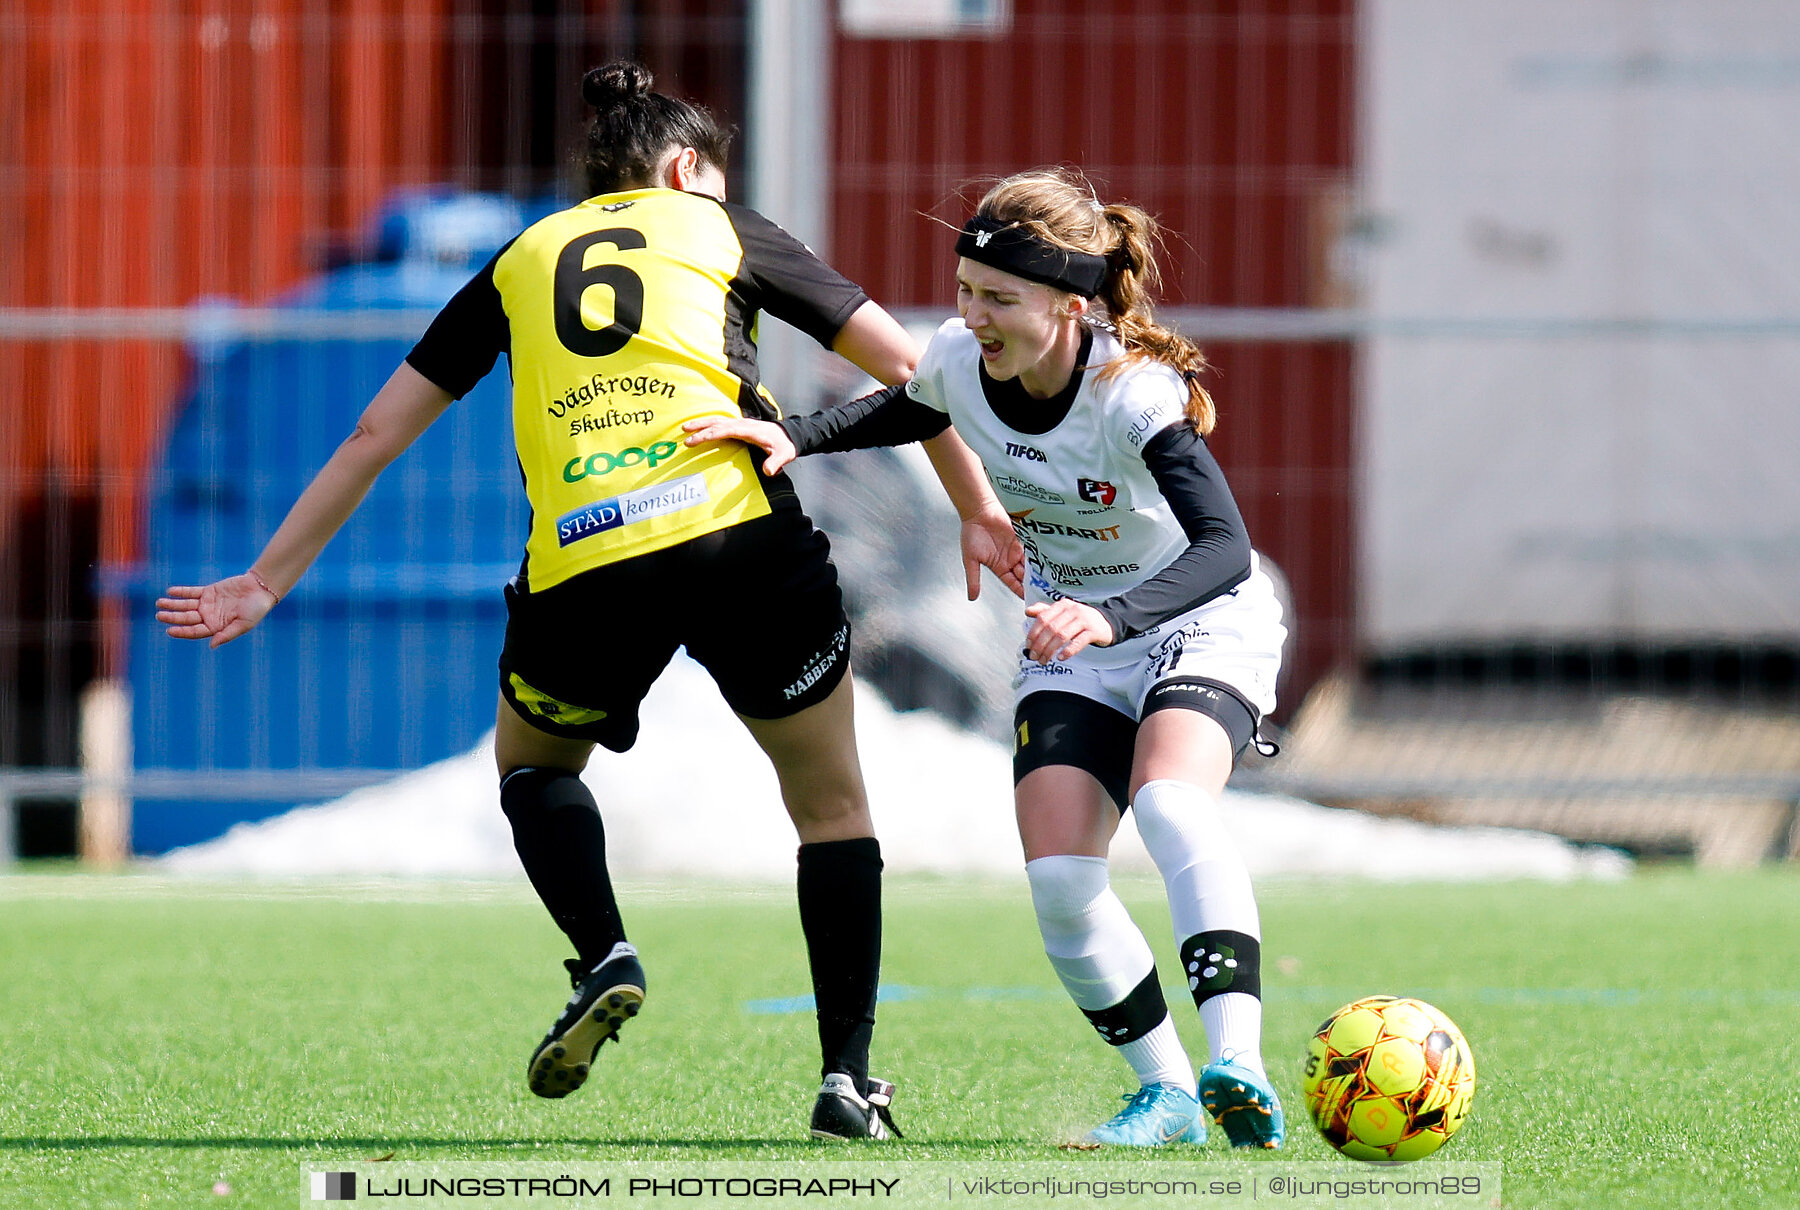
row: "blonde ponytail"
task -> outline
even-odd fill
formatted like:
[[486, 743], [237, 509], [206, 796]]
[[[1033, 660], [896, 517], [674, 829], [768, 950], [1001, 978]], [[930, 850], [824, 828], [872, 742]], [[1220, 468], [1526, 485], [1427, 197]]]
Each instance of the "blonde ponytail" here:
[[1104, 207], [1103, 216], [1115, 239], [1107, 251], [1109, 269], [1098, 297], [1103, 302], [1116, 335], [1126, 351], [1125, 359], [1101, 371], [1102, 377], [1117, 373], [1136, 360], [1156, 360], [1179, 373], [1189, 394], [1184, 410], [1200, 434], [1210, 434], [1216, 425], [1216, 406], [1199, 378], [1210, 367], [1199, 347], [1190, 339], [1156, 322], [1153, 299], [1162, 282], [1156, 255], [1160, 227], [1150, 215], [1134, 205], [1116, 204]]

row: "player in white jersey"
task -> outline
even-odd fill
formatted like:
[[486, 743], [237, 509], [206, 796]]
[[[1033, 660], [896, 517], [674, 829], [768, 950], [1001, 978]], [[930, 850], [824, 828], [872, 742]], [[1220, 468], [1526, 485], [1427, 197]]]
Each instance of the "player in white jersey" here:
[[[951, 424], [980, 458], [1027, 551], [1028, 585], [1016, 704], [1015, 803], [1035, 909], [1049, 960], [1077, 1006], [1140, 1078], [1124, 1110], [1085, 1135], [1085, 1143], [1147, 1146], [1206, 1140], [1205, 1107], [1236, 1147], [1278, 1148], [1285, 1135], [1282, 1108], [1261, 1062], [1260, 923], [1248, 873], [1222, 822], [1217, 798], [1273, 700], [1285, 632], [1280, 607], [1205, 437], [1216, 421], [1212, 401], [1197, 378], [1207, 363], [1193, 343], [1153, 322], [1149, 296], [1157, 281], [1154, 220], [1133, 205], [1103, 205], [1080, 176], [1043, 170], [1007, 178], [989, 192], [957, 239], [959, 315], [934, 335], [911, 381], [823, 413], [773, 423], [737, 419], [690, 423], [690, 443], [733, 437], [765, 448], [770, 473], [798, 454], [894, 444], [930, 437]], [[1164, 879], [1183, 973], [1207, 1032], [1211, 1057], [1197, 1077], [1174, 1031], [1148, 944], [1109, 885], [1106, 851], [1127, 806]]]

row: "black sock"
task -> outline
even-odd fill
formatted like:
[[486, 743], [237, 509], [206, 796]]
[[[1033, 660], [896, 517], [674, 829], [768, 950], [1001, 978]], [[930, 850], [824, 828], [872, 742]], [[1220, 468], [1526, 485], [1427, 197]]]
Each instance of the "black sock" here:
[[865, 1092], [879, 976], [881, 933], [881, 860], [878, 840], [872, 837], [800, 845], [798, 852], [798, 904], [811, 967], [823, 1065], [821, 1077], [836, 1071], [850, 1075], [860, 1092]]
[[501, 780], [500, 803], [511, 824], [517, 852], [533, 886], [554, 920], [574, 945], [581, 962], [590, 969], [599, 963], [625, 935], [606, 864], [604, 830], [594, 797], [575, 773], [551, 768], [522, 767]]

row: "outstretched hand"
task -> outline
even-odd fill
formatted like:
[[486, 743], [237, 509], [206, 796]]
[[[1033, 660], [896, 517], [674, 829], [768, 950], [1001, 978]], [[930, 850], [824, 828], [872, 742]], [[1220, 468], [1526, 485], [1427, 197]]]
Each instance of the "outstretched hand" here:
[[980, 570], [987, 566], [1015, 596], [1024, 597], [1025, 561], [1024, 551], [1010, 520], [1003, 512], [996, 510], [980, 514], [962, 522], [960, 540], [969, 601], [978, 600], [981, 586]]
[[1054, 659], [1066, 660], [1089, 645], [1108, 646], [1114, 641], [1114, 633], [1106, 618], [1091, 606], [1068, 597], [1053, 602], [1031, 604], [1025, 612], [1035, 620], [1027, 635], [1026, 649], [1031, 659], [1043, 665]]
[[229, 577], [205, 586], [176, 586], [166, 589], [167, 595], [157, 600], [156, 620], [166, 625], [168, 636], [189, 640], [210, 639], [209, 647], [216, 648], [240, 636], [256, 626], [277, 603], [278, 598], [253, 575], [247, 573]]
[[769, 455], [762, 464], [763, 474], [772, 476], [792, 461], [798, 455], [793, 442], [779, 425], [771, 422], [741, 417], [717, 417], [687, 421], [681, 426], [689, 435], [683, 443], [690, 447], [721, 440], [734, 439], [764, 450]]

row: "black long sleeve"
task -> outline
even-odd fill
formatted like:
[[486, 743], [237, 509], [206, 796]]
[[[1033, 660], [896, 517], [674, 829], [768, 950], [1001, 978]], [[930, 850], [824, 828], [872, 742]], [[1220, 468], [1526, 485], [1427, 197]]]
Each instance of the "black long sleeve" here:
[[937, 436], [950, 427], [949, 415], [906, 397], [904, 386], [890, 386], [833, 408], [805, 415], [785, 418], [779, 422], [795, 445], [798, 454], [825, 453], [907, 444]]
[[1128, 638], [1228, 592], [1248, 578], [1251, 568], [1251, 547], [1246, 528], [1222, 472], [1202, 438], [1187, 424], [1173, 424], [1150, 439], [1143, 447], [1144, 461], [1190, 541], [1188, 547], [1163, 569], [1144, 582], [1095, 606], [1113, 628], [1115, 641]]

